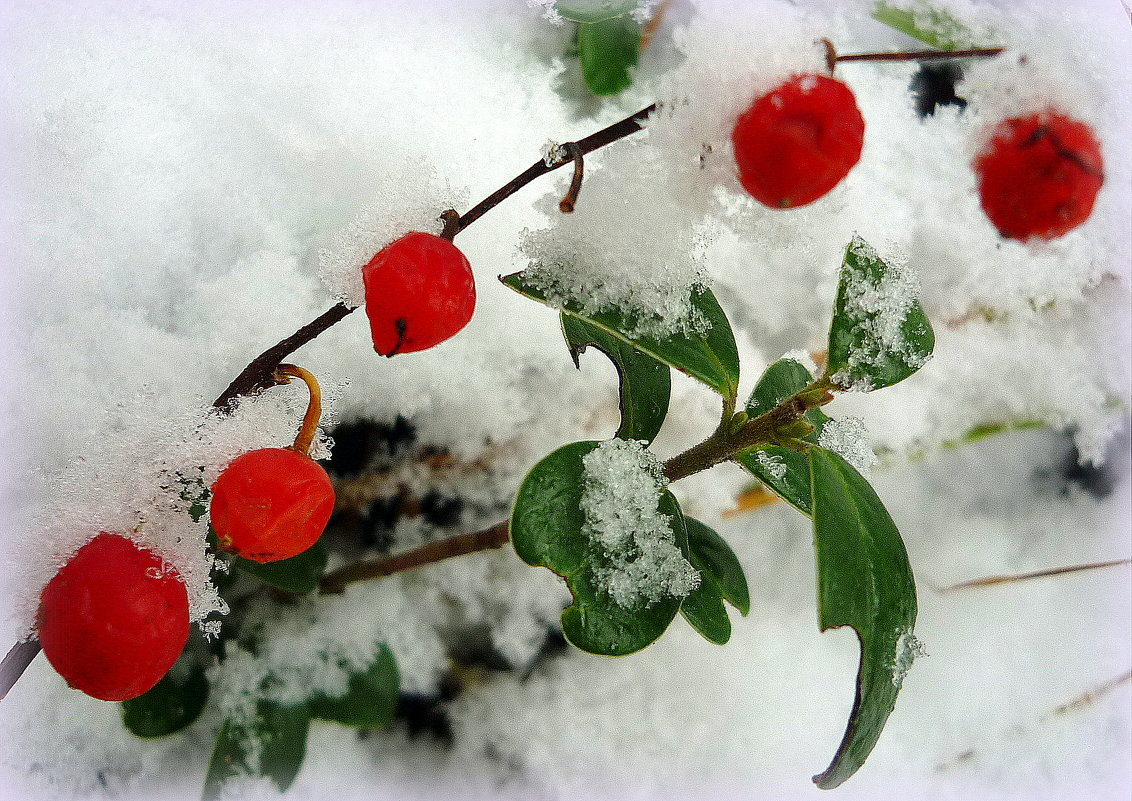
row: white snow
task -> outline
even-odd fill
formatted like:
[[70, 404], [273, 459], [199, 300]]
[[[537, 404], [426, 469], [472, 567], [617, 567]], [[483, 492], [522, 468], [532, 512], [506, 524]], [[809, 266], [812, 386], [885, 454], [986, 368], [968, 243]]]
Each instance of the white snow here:
[[[527, 268], [531, 250], [585, 270], [571, 289], [610, 303], [635, 303], [649, 325], [688, 325], [683, 290], [708, 283], [733, 323], [749, 383], [773, 353], [824, 349], [841, 256], [854, 234], [908, 254], [937, 337], [934, 359], [908, 381], [876, 393], [839, 396], [828, 413], [863, 419], [887, 463], [869, 475], [904, 535], [921, 590], [917, 632], [932, 648], [910, 673], [878, 748], [837, 799], [1127, 798], [1132, 785], [1129, 683], [1060, 713], [1058, 707], [1124, 674], [1132, 662], [1129, 572], [1121, 567], [950, 593], [935, 589], [975, 577], [1128, 557], [1128, 446], [1117, 447], [1115, 491], [1101, 500], [1063, 480], [1069, 432], [1084, 459], [1101, 459], [1132, 407], [1129, 306], [1132, 265], [1132, 25], [1118, 0], [1023, 4], [992, 0], [939, 0], [938, 5], [1011, 49], [1002, 58], [967, 63], [958, 91], [970, 104], [917, 119], [907, 90], [916, 65], [847, 63], [837, 68], [867, 119], [863, 159], [828, 197], [789, 212], [761, 207], [741, 191], [730, 154], [730, 124], [752, 100], [790, 75], [822, 72], [821, 36], [848, 52], [920, 46], [866, 18], [872, 0], [735, 3], [730, 0], [675, 0], [625, 95], [601, 101], [579, 94], [576, 60], [565, 56], [572, 26], [554, 27], [523, 1], [202, 3], [18, 0], [0, 14], [0, 125], [4, 311], [0, 323], [5, 468], [0, 483], [0, 649], [30, 630], [39, 590], [66, 557], [100, 530], [133, 531], [185, 575], [197, 619], [221, 604], [207, 578], [204, 525], [189, 522], [169, 480], [178, 470], [210, 476], [241, 450], [290, 443], [306, 402], [301, 386], [274, 388], [222, 420], [207, 407], [252, 357], [357, 290], [355, 269], [387, 241], [489, 194], [542, 156], [546, 140], [574, 141], [660, 99], [648, 130], [589, 157], [576, 213], [558, 213], [570, 166], [513, 196], [459, 237], [480, 289], [475, 319], [454, 339], [411, 358], [376, 359], [359, 312], [290, 357], [330, 387], [328, 410], [342, 420], [412, 418], [422, 438], [471, 468], [438, 475], [419, 465], [398, 465], [387, 478], [418, 494], [434, 486], [470, 499], [461, 525], [470, 531], [500, 521], [527, 468], [564, 442], [604, 438], [616, 423], [613, 368], [594, 357], [573, 368], [551, 311], [498, 285], [494, 277]], [[817, 633], [808, 521], [782, 503], [723, 519], [750, 477], [727, 464], [671, 486], [685, 511], [718, 530], [736, 550], [750, 581], [753, 608], [725, 647], [711, 646], [678, 619], [659, 642], [631, 658], [539, 654], [570, 594], [548, 571], [528, 568], [509, 549], [451, 560], [299, 605], [295, 617], [265, 615], [268, 667], [289, 678], [279, 693], [340, 686], [341, 674], [320, 648], [361, 664], [381, 641], [395, 652], [406, 691], [433, 696], [452, 665], [449, 652], [468, 638], [487, 643], [512, 671], [460, 667], [464, 690], [450, 705], [453, 747], [409, 736], [403, 723], [363, 739], [347, 728], [316, 722], [292, 799], [488, 799], [819, 798], [809, 779], [834, 753], [852, 701], [857, 646], [850, 632]], [[198, 797], [221, 712], [216, 705], [182, 735], [144, 742], [123, 731], [118, 708], [69, 691], [41, 656], [0, 705], [0, 787], [18, 799]], [[1093, 126], [1102, 145], [1107, 179], [1088, 222], [1053, 243], [1003, 242], [979, 207], [971, 161], [988, 129], [1003, 117], [1051, 104]], [[662, 459], [700, 441], [718, 424], [719, 397], [675, 373], [670, 418], [653, 447]], [[1033, 419], [1051, 427], [940, 451], [975, 425]], [[391, 532], [398, 552], [437, 536], [417, 518]], [[236, 675], [216, 695], [231, 710], [248, 700]], [[272, 797], [262, 782], [239, 788], [251, 798]]]
[[685, 597], [699, 585], [699, 574], [680, 551], [674, 536], [672, 516], [659, 511], [659, 503], [668, 483], [663, 474], [661, 464], [642, 442], [614, 438], [603, 442], [582, 458], [584, 468], [581, 505], [586, 521], [583, 532], [598, 548], [603, 560], [594, 565], [594, 574], [598, 583], [618, 605], [630, 609], [649, 605], [664, 598]]
[[818, 441], [820, 447], [836, 452], [860, 472], [866, 473], [877, 463], [877, 458], [871, 446], [867, 428], [863, 419], [853, 416], [830, 419], [822, 428]]

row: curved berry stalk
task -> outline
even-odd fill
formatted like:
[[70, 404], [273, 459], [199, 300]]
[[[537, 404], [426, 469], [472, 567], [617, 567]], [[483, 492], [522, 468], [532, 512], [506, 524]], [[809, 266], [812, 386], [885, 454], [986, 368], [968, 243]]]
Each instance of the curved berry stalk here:
[[281, 365], [276, 372], [277, 383], [289, 383], [291, 377], [298, 377], [306, 383], [310, 392], [310, 403], [295, 442], [290, 448], [264, 448], [242, 454], [228, 465], [213, 485], [210, 506], [211, 523], [223, 550], [263, 564], [289, 558], [308, 550], [321, 536], [333, 510], [334, 491], [326, 471], [308, 456], [321, 414], [321, 393], [316, 379], [310, 372], [293, 365]]
[[188, 593], [177, 572], [152, 551], [144, 550], [122, 535], [103, 532], [80, 549], [43, 589], [37, 617], [39, 640], [47, 659], [70, 686], [100, 700], [120, 701], [138, 697], [153, 687], [170, 669], [187, 643], [189, 631]]

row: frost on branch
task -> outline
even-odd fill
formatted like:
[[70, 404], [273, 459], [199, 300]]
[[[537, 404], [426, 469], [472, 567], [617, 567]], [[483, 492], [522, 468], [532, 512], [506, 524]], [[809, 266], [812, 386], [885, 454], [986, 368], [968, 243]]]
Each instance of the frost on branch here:
[[637, 441], [613, 439], [603, 442], [582, 459], [584, 469], [581, 507], [586, 519], [583, 532], [608, 560], [608, 564], [595, 565], [594, 572], [598, 582], [618, 605], [629, 609], [651, 604], [668, 597], [685, 597], [699, 585], [699, 574], [681, 552], [674, 538], [670, 516], [657, 511], [661, 496], [667, 485], [659, 461]]

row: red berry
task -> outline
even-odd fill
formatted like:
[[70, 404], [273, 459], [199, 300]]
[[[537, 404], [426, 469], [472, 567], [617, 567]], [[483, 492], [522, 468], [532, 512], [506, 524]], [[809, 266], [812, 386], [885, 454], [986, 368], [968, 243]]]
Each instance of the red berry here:
[[268, 448], [243, 453], [229, 464], [214, 483], [210, 505], [211, 522], [223, 549], [262, 564], [295, 556], [309, 549], [323, 533], [334, 506], [334, 491], [326, 471], [309, 457], [292, 449]]
[[772, 208], [793, 208], [811, 203], [834, 188], [860, 159], [865, 126], [851, 90], [842, 82], [822, 75], [802, 75], [793, 77], [756, 101], [737, 119], [732, 135], [740, 182], [756, 200]]
[[1103, 164], [1099, 145], [1089, 126], [1053, 110], [1005, 120], [996, 126], [987, 145], [973, 163], [979, 178], [980, 204], [990, 220], [1004, 237], [1023, 241], [1033, 237], [1049, 240], [1063, 235], [1087, 220], [1103, 180]]
[[438, 236], [420, 232], [412, 232], [382, 248], [363, 269], [367, 313], [376, 352], [386, 356], [423, 350], [443, 342], [458, 333], [470, 320], [475, 307], [475, 288], [470, 264], [459, 249], [449, 241]]
[[187, 591], [177, 572], [152, 551], [144, 550], [123, 536], [103, 532], [80, 549], [43, 589], [38, 614], [38, 636], [47, 659], [70, 686], [101, 700], [118, 701], [134, 698], [148, 691], [165, 675], [181, 654], [190, 632]]

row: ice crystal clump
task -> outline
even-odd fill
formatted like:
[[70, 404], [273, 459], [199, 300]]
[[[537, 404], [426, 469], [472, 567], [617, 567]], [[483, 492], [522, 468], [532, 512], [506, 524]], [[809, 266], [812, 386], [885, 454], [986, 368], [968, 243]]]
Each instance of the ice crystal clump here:
[[[831, 377], [842, 388], [866, 392], [874, 388], [867, 374], [874, 367], [880, 367], [895, 356], [911, 369], [920, 369], [932, 355], [922, 350], [905, 336], [904, 323], [919, 298], [920, 290], [919, 278], [903, 256], [890, 257], [884, 261], [885, 268], [881, 280], [877, 281], [859, 271], [852, 271], [843, 291], [843, 312], [853, 329], [857, 342], [848, 355], [848, 366]], [[881, 261], [874, 248], [856, 235], [849, 246], [849, 254], [860, 263]]]
[[826, 422], [821, 431], [818, 442], [819, 446], [838, 454], [860, 472], [867, 472], [876, 464], [877, 458], [871, 447], [864, 421], [858, 417], [847, 417], [839, 419], [832, 419]]
[[618, 605], [627, 608], [649, 605], [667, 597], [685, 597], [699, 585], [699, 574], [679, 550], [672, 529], [672, 517], [658, 510], [661, 496], [668, 483], [656, 458], [639, 441], [612, 439], [602, 443], [583, 458], [583, 488], [580, 506], [586, 518], [583, 532], [606, 558], [606, 563], [594, 567], [596, 581]]
[[331, 245], [319, 251], [319, 277], [333, 297], [351, 308], [361, 306], [366, 300], [361, 270], [384, 246], [412, 231], [439, 234], [444, 228], [438, 214], [453, 205], [466, 203], [468, 193], [457, 191], [438, 177], [434, 168], [417, 160], [409, 160], [399, 168], [391, 170], [378, 179], [373, 201], [361, 208], [350, 222], [335, 234]]
[[781, 480], [786, 474], [787, 468], [781, 457], [775, 455], [771, 455], [760, 449], [756, 454], [756, 461], [761, 468], [769, 475], [776, 480]]
[[916, 659], [927, 655], [924, 645], [909, 629], [901, 633], [896, 643], [893, 665], [894, 670], [892, 680], [897, 689], [901, 688], [904, 679]]
[[[541, 205], [548, 216], [553, 215], [553, 226], [539, 230], [526, 229], [521, 235], [520, 251], [530, 261], [523, 274], [526, 281], [545, 294], [550, 304], [559, 308], [569, 306], [587, 315], [616, 311], [624, 319], [623, 329], [629, 336], [663, 338], [678, 334], [689, 335], [704, 333], [709, 323], [692, 304], [693, 294], [708, 285], [703, 253], [712, 234], [700, 215], [691, 212], [660, 189], [655, 195], [638, 191], [642, 179], [662, 187], [666, 180], [662, 169], [643, 148], [629, 146], [606, 156], [601, 170], [593, 170], [588, 163], [585, 184], [574, 213], [561, 215], [557, 206], [561, 190], [547, 196]], [[639, 229], [634, 234], [633, 220]]]

